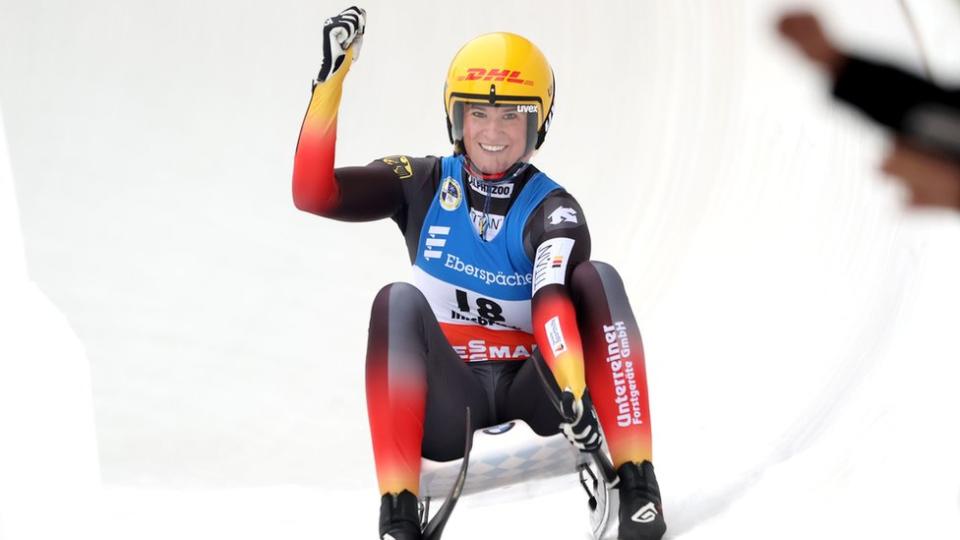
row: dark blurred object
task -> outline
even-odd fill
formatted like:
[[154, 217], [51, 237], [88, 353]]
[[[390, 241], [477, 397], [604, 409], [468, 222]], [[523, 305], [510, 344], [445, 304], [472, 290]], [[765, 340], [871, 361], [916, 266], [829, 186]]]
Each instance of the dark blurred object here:
[[911, 203], [918, 206], [941, 206], [960, 209], [960, 90], [945, 88], [894, 66], [852, 55], [837, 48], [826, 35], [816, 17], [810, 13], [800, 12], [784, 15], [779, 22], [780, 33], [833, 77], [833, 95], [858, 109], [876, 122], [892, 130], [898, 140], [886, 159], [882, 170], [900, 179], [911, 192]]
[[901, 136], [919, 147], [960, 161], [960, 91], [946, 89], [894, 67], [850, 56], [836, 74], [833, 90], [833, 96], [859, 109], [875, 121], [892, 129]]

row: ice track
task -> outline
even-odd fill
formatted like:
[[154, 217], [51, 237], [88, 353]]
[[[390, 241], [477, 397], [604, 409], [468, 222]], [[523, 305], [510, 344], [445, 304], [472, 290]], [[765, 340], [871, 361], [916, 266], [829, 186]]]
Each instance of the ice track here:
[[[408, 279], [406, 253], [392, 223], [337, 224], [294, 211], [289, 193], [293, 148], [320, 53], [318, 24], [347, 5], [284, 0], [265, 6], [233, 3], [53, 2], [0, 2], [0, 287], [0, 539], [129, 538], [152, 540], [375, 538], [377, 502], [362, 388], [368, 305], [383, 283]], [[594, 239], [594, 256], [619, 268], [644, 335], [651, 389], [657, 469], [671, 538], [957, 538], [960, 534], [959, 392], [960, 228], [956, 215], [906, 213], [895, 188], [875, 171], [886, 141], [857, 118], [829, 103], [823, 80], [774, 38], [771, 19], [785, 4], [774, 0], [515, 3], [496, 0], [450, 24], [468, 9], [432, 2], [371, 2], [363, 55], [347, 79], [339, 126], [338, 163], [355, 165], [398, 152], [421, 156], [447, 150], [439, 91], [449, 58], [468, 36], [498, 29], [526, 34], [547, 53], [558, 76], [558, 107], [549, 138], [534, 162], [570, 190], [583, 205]], [[444, 536], [451, 539], [585, 538], [586, 504], [574, 477], [461, 500]], [[812, 3], [846, 44], [918, 67], [919, 59], [896, 0]], [[952, 0], [911, 1], [937, 79], [960, 81], [960, 4]]]

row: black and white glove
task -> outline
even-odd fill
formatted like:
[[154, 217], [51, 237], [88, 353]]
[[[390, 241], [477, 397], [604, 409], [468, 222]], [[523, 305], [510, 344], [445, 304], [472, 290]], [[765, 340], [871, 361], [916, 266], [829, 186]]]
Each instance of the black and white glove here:
[[561, 395], [561, 402], [563, 410], [563, 415], [566, 421], [560, 424], [561, 429], [567, 439], [582, 452], [593, 452], [601, 447], [603, 440], [600, 431], [597, 418], [588, 394], [584, 393], [582, 401], [577, 399], [571, 391], [563, 391]]
[[352, 47], [353, 60], [358, 59], [365, 27], [366, 15], [365, 10], [353, 6], [324, 22], [323, 31], [323, 58], [321, 67], [317, 77], [316, 83], [323, 83], [338, 70], [344, 61], [346, 53]]

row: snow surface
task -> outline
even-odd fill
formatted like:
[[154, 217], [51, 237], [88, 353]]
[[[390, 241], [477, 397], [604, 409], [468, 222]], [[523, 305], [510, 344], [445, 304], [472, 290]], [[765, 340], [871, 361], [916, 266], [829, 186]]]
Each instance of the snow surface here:
[[[383, 284], [409, 278], [405, 251], [393, 223], [333, 223], [294, 210], [288, 193], [292, 156], [313, 73], [319, 64], [321, 21], [347, 6], [328, 2], [85, 2], [0, 2], [0, 95], [7, 143], [0, 146], [0, 539], [44, 538], [374, 538], [377, 500], [362, 387], [369, 301]], [[825, 81], [778, 41], [771, 29], [780, 1], [490, 2], [480, 4], [371, 2], [363, 54], [348, 77], [339, 126], [338, 164], [360, 164], [387, 154], [439, 154], [448, 151], [439, 96], [451, 54], [469, 37], [496, 29], [526, 34], [548, 54], [558, 78], [558, 106], [549, 139], [534, 161], [578, 197], [591, 224], [595, 256], [620, 268], [644, 334], [651, 388], [657, 466], [671, 538], [957, 538], [960, 534], [959, 340], [960, 225], [955, 214], [906, 212], [898, 189], [875, 172], [887, 140], [826, 97]], [[462, 500], [446, 538], [529, 537], [582, 538], [587, 516], [579, 486], [569, 481]], [[814, 4], [843, 43], [919, 67], [919, 59], [897, 0], [849, 0]], [[960, 70], [960, 4], [952, 0], [910, 1], [938, 80], [956, 80]]]

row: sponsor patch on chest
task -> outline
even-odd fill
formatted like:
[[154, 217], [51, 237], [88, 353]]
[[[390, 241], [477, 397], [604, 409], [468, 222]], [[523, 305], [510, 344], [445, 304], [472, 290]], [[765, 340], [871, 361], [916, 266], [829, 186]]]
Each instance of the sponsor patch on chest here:
[[505, 216], [494, 214], [485, 214], [470, 207], [470, 218], [476, 233], [483, 236], [485, 240], [490, 241], [498, 235], [505, 220]]
[[513, 195], [515, 184], [511, 182], [496, 184], [490, 182], [486, 182], [471, 175], [468, 181], [470, 188], [479, 193], [485, 195], [489, 194], [491, 197], [496, 198], [508, 199]]

